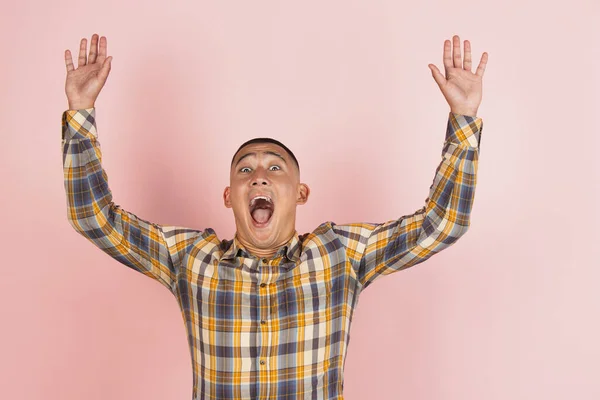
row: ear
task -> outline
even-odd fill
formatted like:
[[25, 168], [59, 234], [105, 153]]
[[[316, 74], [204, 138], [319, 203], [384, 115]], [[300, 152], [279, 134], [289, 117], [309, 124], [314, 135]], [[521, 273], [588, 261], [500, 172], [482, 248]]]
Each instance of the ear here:
[[225, 188], [223, 195], [224, 203], [225, 207], [230, 208], [232, 208], [230, 197], [230, 188], [229, 186]]
[[298, 189], [298, 193], [296, 202], [301, 205], [305, 204], [307, 201], [310, 194], [310, 189], [307, 184], [301, 183], [300, 182]]

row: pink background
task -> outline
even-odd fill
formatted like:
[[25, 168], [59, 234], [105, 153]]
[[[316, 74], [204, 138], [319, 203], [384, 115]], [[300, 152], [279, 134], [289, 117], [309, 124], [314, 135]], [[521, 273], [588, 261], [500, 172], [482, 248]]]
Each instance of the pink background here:
[[158, 223], [215, 229], [221, 238], [233, 237], [233, 215], [221, 202], [231, 156], [241, 142], [256, 136], [273, 136], [290, 146], [300, 160], [303, 180], [313, 189], [309, 202], [298, 209], [298, 232], [312, 231], [320, 222], [379, 222], [417, 211], [425, 202], [441, 153], [449, 109], [426, 64], [435, 63], [443, 72], [442, 45], [455, 34], [471, 41], [476, 66], [484, 50], [490, 53], [479, 114], [484, 121], [477, 188], [470, 231], [452, 247], [413, 268], [382, 278], [362, 294], [353, 322], [345, 372], [346, 400], [600, 399], [600, 307], [599, 214], [600, 6], [597, 0], [547, 1], [440, 1], [169, 1], [42, 2], [38, 1], [3, 2], [0, 27], [2, 236], [0, 399], [191, 399], [192, 372], [183, 321], [174, 297], [159, 284], [113, 260], [76, 233], [67, 222], [61, 159], [61, 113], [66, 109], [64, 49], [77, 50], [80, 38], [106, 34], [114, 68], [96, 105], [100, 141], [115, 202], [140, 217]]

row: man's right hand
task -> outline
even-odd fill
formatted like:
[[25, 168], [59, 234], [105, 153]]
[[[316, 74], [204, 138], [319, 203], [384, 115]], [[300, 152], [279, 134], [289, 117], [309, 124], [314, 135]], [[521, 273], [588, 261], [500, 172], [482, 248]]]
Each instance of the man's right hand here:
[[[104, 36], [99, 39], [97, 33], [92, 36], [89, 56], [86, 57], [87, 47], [87, 41], [84, 37], [81, 41], [78, 60], [78, 65], [75, 70], [70, 50], [65, 50], [65, 60], [67, 71], [65, 89], [69, 105], [69, 109], [74, 110], [94, 107], [96, 99], [105, 83], [111, 68], [112, 56], [107, 58], [107, 41]], [[98, 41], [100, 42], [98, 50]]]

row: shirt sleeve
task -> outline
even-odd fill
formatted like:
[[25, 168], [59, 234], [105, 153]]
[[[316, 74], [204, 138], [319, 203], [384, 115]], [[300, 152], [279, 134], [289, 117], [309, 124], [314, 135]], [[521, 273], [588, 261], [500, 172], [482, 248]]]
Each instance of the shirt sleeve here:
[[481, 118], [457, 114], [450, 112], [442, 154], [442, 160], [438, 166], [424, 206], [412, 214], [403, 216], [398, 219], [379, 224], [359, 223], [344, 225], [332, 224], [334, 232], [345, 247], [347, 255], [353, 265], [363, 289], [379, 277], [413, 266], [426, 260], [435, 254], [451, 245], [468, 230], [470, 222], [470, 215], [474, 197], [480, 143], [483, 123]]
[[75, 230], [117, 261], [156, 280], [174, 293], [177, 273], [187, 249], [201, 233], [201, 231], [175, 226], [164, 226], [144, 220], [115, 204], [108, 183], [107, 175], [101, 164], [102, 155], [95, 122], [95, 108], [64, 111], [62, 119], [62, 144], [64, 175], [64, 183], [66, 192], [68, 220]]

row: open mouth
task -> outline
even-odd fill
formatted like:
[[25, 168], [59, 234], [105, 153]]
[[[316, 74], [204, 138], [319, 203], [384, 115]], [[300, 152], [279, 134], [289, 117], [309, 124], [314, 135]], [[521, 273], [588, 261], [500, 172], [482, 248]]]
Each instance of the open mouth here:
[[250, 212], [254, 225], [258, 227], [263, 227], [267, 225], [270, 221], [274, 211], [274, 204], [271, 198], [267, 196], [259, 195], [252, 199], [249, 205]]

